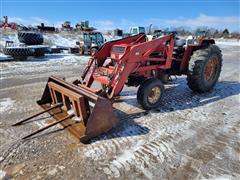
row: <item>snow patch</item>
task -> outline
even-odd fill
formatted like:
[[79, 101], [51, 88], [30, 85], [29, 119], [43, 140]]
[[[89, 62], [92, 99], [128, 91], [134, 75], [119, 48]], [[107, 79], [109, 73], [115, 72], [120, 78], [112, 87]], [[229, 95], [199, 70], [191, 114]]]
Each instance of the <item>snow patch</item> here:
[[15, 100], [13, 100], [10, 98], [4, 98], [0, 100], [0, 113], [1, 113], [5, 112], [9, 110], [14, 106]]
[[44, 42], [48, 43], [47, 44], [59, 46], [63, 46], [72, 47], [76, 46], [76, 41], [79, 41], [80, 37], [78, 36], [65, 35], [59, 34], [44, 34]]
[[59, 72], [64, 65], [64, 67], [68, 66], [69, 68], [73, 66], [78, 66], [80, 70], [82, 65], [84, 65], [88, 62], [89, 58], [89, 56], [78, 56], [71, 54], [66, 54], [60, 53], [62, 54], [47, 54], [46, 57], [40, 59], [36, 58], [32, 58], [31, 61], [15, 61], [5, 62], [1, 64], [4, 66], [4, 71], [1, 72], [1, 79], [11, 78], [12, 76], [23, 75], [18, 73], [23, 72], [26, 74], [39, 72], [39, 74], [46, 71]]
[[130, 160], [134, 159], [134, 152], [140, 149], [142, 146], [143, 145], [147, 142], [141, 140], [137, 142], [137, 144], [132, 147], [130, 148], [132, 149], [127, 149], [123, 151], [123, 153], [119, 155], [116, 159], [116, 160], [113, 161], [113, 164], [116, 164], [114, 163], [119, 162], [123, 164], [128, 161], [132, 161]]
[[214, 101], [216, 98], [216, 100], [219, 99], [219, 96], [212, 96], [214, 97], [205, 98], [200, 100], [201, 104], [202, 103], [209, 101]]
[[34, 123], [40, 128], [42, 128], [46, 126], [47, 125], [48, 125], [47, 121], [45, 120], [43, 121], [35, 121]]
[[[66, 112], [70, 115], [72, 114], [76, 114], [74, 112], [74, 109], [72, 107], [71, 109]], [[72, 117], [71, 119], [76, 121], [79, 122], [82, 120], [78, 117], [76, 116]]]
[[9, 60], [13, 58], [11, 57], [6, 55], [0, 52], [0, 61], [7, 60]]
[[[127, 149], [125, 150], [118, 156], [117, 157], [112, 163], [109, 167], [113, 174], [115, 178], [116, 178], [120, 177], [117, 175], [120, 174], [119, 170], [123, 167], [127, 167], [129, 163], [135, 160], [136, 156], [136, 151], [140, 150], [142, 147], [146, 142], [142, 140], [139, 140], [131, 149]], [[152, 173], [148, 171], [148, 170], [141, 166], [137, 166], [137, 168], [141, 169], [141, 170], [145, 176], [149, 179], [152, 179]]]
[[0, 170], [0, 179], [2, 179], [6, 176], [6, 172], [2, 170]]
[[211, 179], [216, 180], [229, 180], [233, 179], [233, 177], [229, 175], [221, 175], [223, 176], [219, 176], [211, 178]]

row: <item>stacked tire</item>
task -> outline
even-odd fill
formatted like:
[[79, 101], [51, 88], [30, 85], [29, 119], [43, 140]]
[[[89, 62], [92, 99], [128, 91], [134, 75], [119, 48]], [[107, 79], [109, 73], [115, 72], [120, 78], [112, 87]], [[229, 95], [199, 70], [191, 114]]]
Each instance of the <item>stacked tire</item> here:
[[18, 59], [23, 60], [27, 58], [29, 56], [34, 56], [34, 52], [35, 52], [33, 48], [25, 47], [5, 47], [4, 49], [3, 47], [3, 52], [5, 55], [9, 55], [13, 57], [14, 59]]
[[19, 31], [18, 34], [18, 39], [22, 44], [22, 46], [16, 47], [5, 47], [3, 50], [4, 54], [12, 56], [15, 59], [25, 59], [29, 56], [33, 56], [38, 57], [44, 56], [46, 52], [50, 51], [49, 50], [47, 46], [42, 45], [44, 41], [43, 36], [42, 34], [38, 32], [24, 31]]
[[27, 45], [39, 45], [43, 44], [43, 35], [41, 33], [37, 32], [20, 31], [19, 31], [18, 34], [18, 40], [22, 43], [26, 44]]
[[34, 49], [34, 56], [37, 57], [41, 57], [45, 55], [45, 53], [50, 51], [49, 48], [49, 47], [41, 45], [39, 46], [35, 46], [31, 47]]

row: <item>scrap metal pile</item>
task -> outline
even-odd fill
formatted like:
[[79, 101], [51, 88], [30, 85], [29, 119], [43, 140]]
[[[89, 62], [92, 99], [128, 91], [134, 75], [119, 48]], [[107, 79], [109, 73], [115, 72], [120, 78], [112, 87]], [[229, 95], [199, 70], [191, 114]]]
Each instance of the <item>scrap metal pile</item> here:
[[9, 24], [8, 20], [8, 16], [3, 16], [3, 20], [1, 20], [0, 24], [0, 28], [2, 28], [7, 29], [5, 28], [17, 29], [17, 24], [13, 22], [10, 22]]

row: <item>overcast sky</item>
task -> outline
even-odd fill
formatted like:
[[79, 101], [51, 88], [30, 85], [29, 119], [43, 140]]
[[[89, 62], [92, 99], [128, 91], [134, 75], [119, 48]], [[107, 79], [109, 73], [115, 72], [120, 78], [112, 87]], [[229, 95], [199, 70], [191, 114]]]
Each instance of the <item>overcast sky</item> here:
[[60, 26], [64, 20], [69, 20], [74, 25], [81, 20], [90, 20], [90, 25], [95, 26], [100, 30], [106, 30], [118, 27], [126, 30], [130, 26], [136, 25], [145, 26], [152, 24], [161, 28], [166, 27], [174, 27], [185, 26], [191, 28], [195, 28], [201, 26], [207, 26], [222, 29], [227, 28], [233, 31], [239, 31], [240, 27], [240, 5], [240, 0], [1, 0], [1, 16], [5, 15], [9, 16], [10, 21], [14, 21], [18, 23], [35, 25], [43, 22], [50, 25]]

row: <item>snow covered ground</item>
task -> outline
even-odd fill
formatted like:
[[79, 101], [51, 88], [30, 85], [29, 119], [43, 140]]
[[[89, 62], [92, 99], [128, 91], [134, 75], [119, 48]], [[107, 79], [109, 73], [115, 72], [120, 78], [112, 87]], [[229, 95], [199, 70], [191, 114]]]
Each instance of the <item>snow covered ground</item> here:
[[[84, 145], [78, 142], [65, 130], [58, 126], [48, 130], [35, 138], [23, 142], [20, 138], [45, 125], [51, 117], [47, 114], [34, 119], [32, 123], [17, 127], [11, 127], [12, 124], [40, 110], [35, 101], [41, 97], [49, 75], [58, 75], [65, 76], [69, 82], [80, 77], [89, 57], [72, 55], [63, 53], [48, 55], [44, 58], [34, 59], [27, 61], [0, 61], [1, 74], [0, 84], [0, 178], [31, 179], [110, 179], [118, 178], [125, 179], [240, 179], [240, 120], [239, 116], [240, 96], [240, 78], [239, 69], [240, 65], [238, 40], [220, 40], [216, 41], [222, 50], [224, 62], [220, 79], [213, 91], [203, 94], [196, 94], [190, 91], [186, 83], [185, 77], [181, 77], [166, 85], [166, 94], [161, 106], [154, 110], [146, 112], [141, 109], [136, 100], [136, 88], [124, 87], [122, 94], [122, 102], [116, 102], [114, 105], [119, 122], [118, 126], [110, 132], [93, 139], [90, 144]], [[71, 46], [72, 41], [70, 37], [53, 38], [47, 36], [46, 39], [53, 44], [63, 43]], [[15, 39], [15, 36], [5, 37], [5, 39]]]
[[[44, 44], [50, 45], [53, 46], [53, 45], [60, 46], [72, 47], [76, 46], [76, 40], [77, 42], [80, 38], [80, 35], [76, 33], [63, 32], [61, 33], [43, 33], [44, 39]], [[18, 39], [17, 34], [16, 32], [7, 32], [9, 33], [0, 32], [1, 39], [0, 40], [0, 47], [1, 47], [5, 46], [5, 42], [8, 41], [12, 41], [17, 45], [20, 43]], [[107, 41], [116, 40], [116, 39], [120, 39], [121, 37], [109, 35], [104, 35], [104, 39]]]
[[240, 46], [240, 40], [238, 39], [226, 39], [222, 38], [220, 39], [216, 39], [216, 44], [219, 45], [234, 46]]
[[[78, 33], [73, 33], [73, 34], [66, 32], [62, 32], [64, 33], [45, 33], [43, 34], [44, 38], [44, 43], [45, 45], [49, 45], [51, 47], [57, 46], [68, 47], [77, 47], [76, 42], [77, 41], [80, 39], [80, 35], [76, 34]], [[18, 39], [17, 34], [16, 32], [12, 32], [6, 33], [0, 32], [1, 39], [0, 40], [0, 61], [9, 60], [13, 59], [12, 58], [12, 57], [5, 55], [1, 52], [1, 51], [5, 45], [6, 41], [13, 41], [15, 46], [19, 46], [21, 44]], [[119, 39], [122, 37], [108, 35], [104, 35], [104, 39], [107, 41], [111, 41], [114, 40]], [[51, 54], [47, 57], [51, 58]]]
[[13, 100], [10, 99], [12, 98], [4, 98], [0, 100], [0, 113], [3, 113], [10, 110], [12, 108], [15, 101]]

